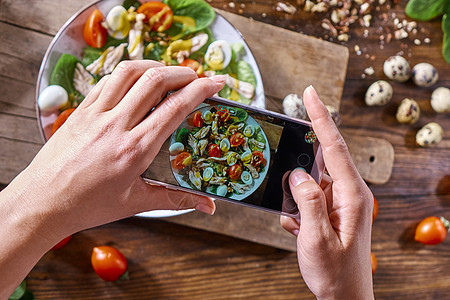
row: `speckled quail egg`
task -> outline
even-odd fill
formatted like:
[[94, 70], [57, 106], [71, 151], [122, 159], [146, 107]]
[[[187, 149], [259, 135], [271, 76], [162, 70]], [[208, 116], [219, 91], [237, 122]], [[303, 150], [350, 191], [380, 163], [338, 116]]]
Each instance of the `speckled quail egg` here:
[[306, 109], [303, 103], [302, 97], [300, 97], [296, 94], [288, 94], [284, 99], [282, 104], [284, 113], [288, 116], [294, 118], [302, 119], [306, 119], [307, 115]]
[[249, 137], [253, 136], [254, 132], [255, 134], [255, 129], [253, 125], [250, 124], [246, 126], [243, 131], [244, 136]]
[[241, 154], [241, 160], [245, 163], [250, 163], [252, 159], [252, 152], [250, 151], [245, 151], [245, 152]]
[[62, 87], [58, 85], [50, 85], [45, 88], [40, 94], [38, 100], [38, 105], [40, 109], [45, 112], [51, 112], [56, 111], [61, 108], [67, 105], [69, 97], [67, 91]]
[[438, 73], [434, 66], [428, 63], [420, 63], [416, 65], [415, 65], [412, 70], [412, 79], [414, 83], [418, 86], [423, 87], [428, 87], [434, 85], [437, 81], [439, 77]]
[[183, 152], [185, 148], [183, 144], [180, 142], [175, 142], [169, 147], [169, 151], [170, 155], [177, 155], [182, 152]]
[[397, 56], [392, 56], [387, 59], [384, 63], [383, 68], [383, 70], [385, 74], [389, 79], [394, 80], [400, 82], [404, 82], [408, 80], [410, 76], [410, 66], [408, 62], [404, 57], [396, 55]]
[[208, 65], [214, 70], [222, 70], [228, 66], [231, 60], [232, 53], [230, 45], [224, 40], [216, 40], [209, 45], [207, 51], [205, 55], [205, 60]]
[[229, 151], [229, 150], [231, 146], [230, 147], [230, 142], [228, 138], [223, 138], [225, 139], [222, 139], [219, 146], [222, 152], [226, 152]]
[[365, 101], [366, 105], [371, 106], [379, 106], [384, 105], [390, 102], [392, 98], [393, 94], [393, 89], [391, 85], [391, 84], [386, 81], [382, 80], [378, 80], [370, 85], [366, 92], [365, 97]]
[[443, 129], [442, 128], [438, 123], [434, 122], [430, 122], [424, 126], [417, 132], [416, 137], [416, 143], [420, 146], [424, 147], [432, 145], [438, 143], [442, 140], [443, 133]]
[[224, 197], [227, 193], [228, 191], [226, 186], [225, 185], [221, 185], [217, 187], [216, 193], [219, 197], [220, 196]]
[[431, 105], [433, 109], [434, 110], [439, 113], [446, 113], [450, 112], [450, 89], [445, 87], [437, 87], [433, 92], [431, 96]]
[[107, 15], [106, 20], [106, 25], [109, 35], [116, 39], [122, 39], [128, 36], [129, 32], [131, 28], [131, 23], [128, 17], [128, 13], [126, 9], [122, 6], [119, 5], [112, 8]]
[[326, 107], [329, 113], [336, 125], [337, 126], [339, 126], [341, 122], [341, 118], [339, 113], [335, 107], [330, 105], [326, 105]]
[[208, 167], [204, 169], [203, 174], [203, 180], [207, 182], [213, 177], [214, 171], [211, 167]]
[[253, 183], [253, 179], [251, 175], [248, 171], [243, 171], [241, 175], [241, 180], [242, 180], [244, 184], [249, 185], [251, 185]]
[[413, 124], [417, 122], [420, 116], [420, 108], [417, 102], [412, 99], [406, 98], [401, 101], [396, 114], [396, 118], [398, 122], [402, 123]]
[[211, 112], [212, 111], [206, 110], [202, 113], [202, 117], [205, 123], [207, 124], [211, 124], [213, 120], [213, 116]]

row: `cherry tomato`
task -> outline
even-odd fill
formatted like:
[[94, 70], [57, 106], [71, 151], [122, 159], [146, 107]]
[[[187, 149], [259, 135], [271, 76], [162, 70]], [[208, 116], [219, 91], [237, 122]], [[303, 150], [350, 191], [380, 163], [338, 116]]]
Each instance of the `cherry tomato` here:
[[221, 152], [220, 147], [216, 144], [211, 144], [208, 148], [208, 155], [211, 157], [218, 157], [218, 159], [221, 155]]
[[259, 166], [264, 160], [263, 153], [260, 151], [253, 151], [252, 154], [252, 160], [251, 165], [255, 167]]
[[415, 240], [421, 243], [428, 245], [435, 245], [441, 243], [445, 238], [447, 234], [448, 230], [450, 226], [450, 222], [445, 219], [441, 217], [440, 219], [436, 217], [432, 216], [424, 219], [420, 222], [416, 228], [415, 233]]
[[76, 108], [70, 108], [68, 109], [63, 111], [57, 118], [54, 123], [52, 127], [52, 135], [64, 124], [68, 117], [72, 114], [75, 109]]
[[202, 127], [203, 125], [203, 120], [202, 115], [200, 111], [198, 111], [194, 114], [193, 119], [193, 125], [196, 127]]
[[137, 13], [142, 13], [146, 16], [143, 22], [148, 22], [152, 30], [160, 32], [167, 30], [171, 26], [173, 17], [173, 13], [170, 7], [162, 2], [155, 1], [151, 1], [142, 4], [137, 10]]
[[84, 26], [83, 37], [87, 44], [92, 47], [96, 48], [100, 48], [104, 46], [106, 42], [107, 38], [107, 30], [101, 24], [104, 18], [101, 12], [97, 9], [92, 12], [92, 14], [88, 18]]
[[242, 171], [242, 167], [238, 164], [233, 164], [229, 169], [228, 174], [231, 180], [235, 180], [241, 177]]
[[227, 122], [230, 118], [231, 116], [228, 110], [219, 110], [217, 113], [219, 117], [219, 119], [223, 122]]
[[372, 222], [373, 223], [378, 214], [379, 206], [378, 208], [378, 203], [375, 197], [373, 197], [374, 199], [373, 215], [373, 219]]
[[241, 145], [244, 141], [244, 137], [242, 133], [238, 132], [235, 132], [237, 133], [232, 134], [229, 140], [230, 142], [231, 147], [237, 147]]
[[91, 263], [95, 271], [99, 277], [106, 281], [116, 281], [126, 272], [127, 268], [127, 261], [124, 255], [116, 249], [112, 247], [108, 246], [101, 246], [97, 247], [94, 247], [92, 252], [91, 259]]
[[71, 236], [69, 236], [65, 238], [56, 244], [52, 249], [53, 250], [57, 250], [63, 247], [68, 243], [71, 238]]
[[173, 166], [175, 168], [180, 170], [188, 166], [192, 163], [192, 156], [190, 153], [186, 152], [180, 152], [182, 153], [178, 154], [174, 161]]
[[198, 77], [205, 77], [204, 73], [204, 69], [202, 65], [197, 61], [192, 59], [186, 59], [181, 63], [178, 65], [181, 66], [189, 67], [195, 71], [197, 73]]
[[371, 263], [372, 273], [373, 275], [376, 271], [377, 267], [377, 260], [376, 256], [372, 253], [370, 254], [371, 258]]

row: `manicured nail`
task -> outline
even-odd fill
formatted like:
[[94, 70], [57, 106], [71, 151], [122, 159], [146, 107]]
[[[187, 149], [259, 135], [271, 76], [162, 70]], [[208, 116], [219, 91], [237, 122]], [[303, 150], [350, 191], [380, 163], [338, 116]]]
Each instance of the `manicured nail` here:
[[290, 182], [295, 186], [297, 186], [302, 183], [310, 180], [310, 178], [307, 173], [299, 169], [296, 169], [291, 173], [290, 178]]
[[208, 78], [210, 79], [217, 84], [220, 85], [224, 84], [226, 80], [226, 76], [224, 75], [215, 75]]
[[306, 88], [309, 89], [312, 94], [318, 97], [317, 91], [315, 89], [312, 85], [310, 85]]
[[203, 203], [198, 203], [195, 207], [196, 210], [201, 211], [207, 214], [212, 215], [214, 214], [215, 209], [212, 207]]

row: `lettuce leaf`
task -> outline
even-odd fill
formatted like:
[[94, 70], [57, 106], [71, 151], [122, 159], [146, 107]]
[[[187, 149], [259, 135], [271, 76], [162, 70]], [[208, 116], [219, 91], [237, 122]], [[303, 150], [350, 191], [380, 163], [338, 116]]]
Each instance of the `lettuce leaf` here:
[[410, 0], [407, 4], [405, 11], [408, 16], [412, 18], [417, 20], [424, 21], [430, 20], [444, 13], [447, 5], [447, 0]]
[[237, 76], [238, 80], [250, 83], [251, 84], [256, 88], [256, 78], [252, 68], [248, 62], [244, 61], [238, 61], [236, 65], [237, 72]]
[[164, 0], [163, 2], [171, 7], [174, 15], [183, 16], [187, 16], [193, 18], [196, 22], [196, 29], [190, 32], [196, 32], [204, 29], [208, 27], [213, 21], [215, 17], [215, 12], [209, 4], [202, 0]]
[[68, 92], [70, 102], [81, 102], [84, 98], [75, 88], [73, 83], [74, 73], [76, 65], [79, 61], [75, 56], [68, 54], [63, 53], [59, 59], [51, 75], [49, 85], [58, 85], [64, 88]]
[[[443, 53], [444, 58], [449, 65], [450, 63], [450, 9], [449, 7], [449, 12], [443, 16], [442, 22], [443, 38], [442, 55]], [[449, 6], [450, 8], [450, 4], [449, 2]]]

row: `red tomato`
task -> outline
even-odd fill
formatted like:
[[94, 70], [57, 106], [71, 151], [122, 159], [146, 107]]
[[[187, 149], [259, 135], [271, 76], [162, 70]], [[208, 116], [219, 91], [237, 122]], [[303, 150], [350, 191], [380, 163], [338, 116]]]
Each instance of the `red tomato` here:
[[106, 281], [116, 281], [126, 272], [127, 268], [127, 261], [123, 254], [116, 249], [112, 247], [108, 246], [101, 246], [99, 247], [94, 247], [91, 258], [91, 263], [95, 271], [99, 277]]
[[376, 271], [377, 267], [377, 260], [376, 256], [372, 253], [370, 254], [371, 258], [371, 263], [372, 273], [373, 275]]
[[92, 12], [92, 13], [88, 18], [84, 26], [83, 37], [87, 44], [92, 47], [96, 48], [100, 48], [104, 46], [106, 42], [107, 38], [107, 31], [101, 24], [104, 18], [101, 12], [97, 9]]
[[211, 144], [208, 148], [208, 155], [211, 157], [218, 157], [218, 159], [221, 155], [221, 152], [220, 147], [216, 144]]
[[190, 153], [186, 152], [181, 152], [175, 159], [173, 165], [173, 167], [180, 170], [188, 166], [192, 163], [192, 156]]
[[194, 114], [193, 121], [193, 125], [196, 127], [202, 127], [203, 125], [203, 120], [202, 115], [200, 111], [198, 111]]
[[173, 12], [169, 6], [161, 2], [154, 1], [150, 1], [142, 4], [137, 10], [137, 13], [142, 13], [146, 16], [143, 22], [148, 22], [152, 30], [160, 32], [167, 30], [171, 26], [173, 17]]
[[180, 62], [179, 66], [189, 67], [195, 71], [197, 73], [198, 77], [205, 77], [204, 73], [204, 69], [202, 65], [197, 61], [192, 59], [186, 59], [181, 63]]
[[65, 238], [56, 244], [52, 249], [53, 250], [57, 250], [63, 247], [68, 243], [71, 238], [71, 236], [69, 236]]
[[231, 136], [229, 140], [230, 140], [230, 143], [231, 147], [237, 147], [241, 145], [244, 141], [244, 137], [242, 133], [237, 132], [232, 135]]
[[52, 135], [64, 124], [68, 117], [72, 114], [75, 109], [76, 108], [70, 108], [68, 109], [63, 111], [57, 118], [54, 123], [52, 127]]
[[253, 151], [252, 154], [252, 160], [251, 165], [255, 167], [259, 166], [264, 160], [263, 153], [260, 151]]
[[373, 215], [373, 219], [372, 222], [373, 223], [378, 214], [379, 206], [378, 208], [378, 203], [375, 197], [373, 197], [374, 199]]
[[219, 119], [223, 122], [227, 122], [230, 118], [231, 116], [228, 110], [219, 110], [217, 113], [219, 117]]
[[228, 174], [231, 180], [234, 180], [239, 179], [242, 173], [242, 167], [238, 164], [233, 164], [229, 169]]
[[445, 219], [441, 217], [441, 219], [436, 217], [432, 216], [424, 219], [420, 222], [416, 228], [415, 233], [415, 240], [421, 243], [428, 245], [435, 245], [441, 243], [445, 238], [447, 234], [448, 230], [450, 226], [450, 222]]

